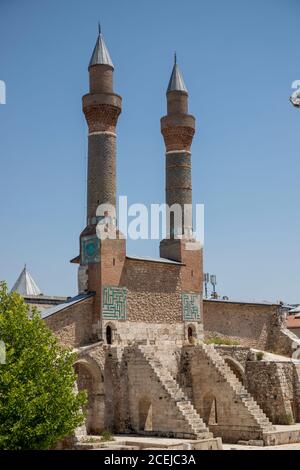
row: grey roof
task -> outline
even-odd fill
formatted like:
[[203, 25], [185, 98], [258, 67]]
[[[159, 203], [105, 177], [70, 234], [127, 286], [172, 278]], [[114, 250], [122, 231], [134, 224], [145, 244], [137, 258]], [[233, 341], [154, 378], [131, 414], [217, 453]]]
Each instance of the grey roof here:
[[156, 262], [168, 264], [183, 265], [184, 265], [183, 263], [176, 261], [171, 260], [164, 258], [157, 258], [147, 257], [129, 256], [127, 254], [126, 258], [136, 260], [143, 261]]
[[73, 305], [85, 300], [90, 297], [94, 296], [94, 292], [89, 294], [81, 294], [74, 297], [68, 299], [67, 301], [53, 307], [45, 309], [41, 314], [41, 318], [43, 319], [48, 317], [65, 309]]
[[290, 310], [289, 309], [289, 314], [298, 313], [300, 313], [300, 305], [297, 306], [297, 307]]
[[104, 65], [108, 65], [114, 68], [114, 66], [111, 58], [105, 43], [101, 30], [100, 25], [99, 26], [99, 32], [98, 36], [93, 52], [89, 65], [89, 67], [93, 65], [103, 64]]
[[167, 90], [167, 93], [171, 91], [183, 91], [187, 93], [187, 89], [184, 82], [183, 78], [182, 73], [177, 63], [176, 53], [175, 56], [174, 64], [170, 79]]
[[28, 271], [26, 265], [25, 265], [21, 273], [13, 286], [11, 290], [12, 292], [16, 292], [23, 296], [28, 296], [26, 295], [34, 296], [38, 296], [42, 294], [41, 290], [39, 288]]

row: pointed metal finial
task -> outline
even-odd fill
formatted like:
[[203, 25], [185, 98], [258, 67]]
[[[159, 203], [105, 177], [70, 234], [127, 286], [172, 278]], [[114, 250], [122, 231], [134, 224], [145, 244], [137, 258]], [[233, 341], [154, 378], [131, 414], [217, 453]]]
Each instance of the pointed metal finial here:
[[98, 22], [98, 35], [92, 56], [89, 63], [89, 67], [93, 65], [108, 65], [114, 68], [112, 61], [105, 43], [102, 32], [100, 22]]
[[179, 67], [177, 63], [177, 55], [175, 50], [174, 57], [174, 63], [172, 72], [168, 86], [167, 91], [167, 93], [171, 91], [182, 91], [187, 93], [187, 89], [184, 83], [183, 77]]

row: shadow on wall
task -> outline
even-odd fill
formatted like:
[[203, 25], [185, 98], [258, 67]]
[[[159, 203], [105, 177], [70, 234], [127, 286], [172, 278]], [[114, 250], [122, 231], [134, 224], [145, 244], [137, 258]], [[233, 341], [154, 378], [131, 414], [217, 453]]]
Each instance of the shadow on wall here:
[[86, 390], [88, 397], [88, 402], [84, 411], [86, 412], [86, 428], [87, 434], [99, 434], [105, 429], [104, 416], [105, 407], [104, 394], [104, 381], [99, 366], [91, 360], [83, 359], [78, 359], [74, 366], [77, 377], [77, 386], [79, 391]]

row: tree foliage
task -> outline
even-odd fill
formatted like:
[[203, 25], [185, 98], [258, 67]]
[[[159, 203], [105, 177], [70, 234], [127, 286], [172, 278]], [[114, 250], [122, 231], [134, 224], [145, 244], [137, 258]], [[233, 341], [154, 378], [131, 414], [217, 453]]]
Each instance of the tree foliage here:
[[80, 409], [86, 403], [86, 396], [85, 392], [76, 393], [74, 387], [76, 377], [73, 367], [75, 356], [71, 351], [62, 347], [35, 310], [29, 313], [29, 308], [17, 293], [8, 293], [5, 283], [0, 283], [0, 340], [4, 341], [6, 352], [6, 364], [0, 364], [0, 450], [45, 449], [52, 447], [59, 439], [71, 434], [78, 425], [82, 424], [84, 417]]

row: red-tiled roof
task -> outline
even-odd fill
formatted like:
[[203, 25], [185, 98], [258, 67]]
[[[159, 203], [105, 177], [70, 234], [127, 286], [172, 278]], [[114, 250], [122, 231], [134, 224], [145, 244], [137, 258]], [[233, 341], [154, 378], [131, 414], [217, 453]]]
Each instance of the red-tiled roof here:
[[300, 328], [300, 320], [299, 316], [297, 319], [295, 315], [290, 315], [288, 316], [287, 317], [287, 328]]

